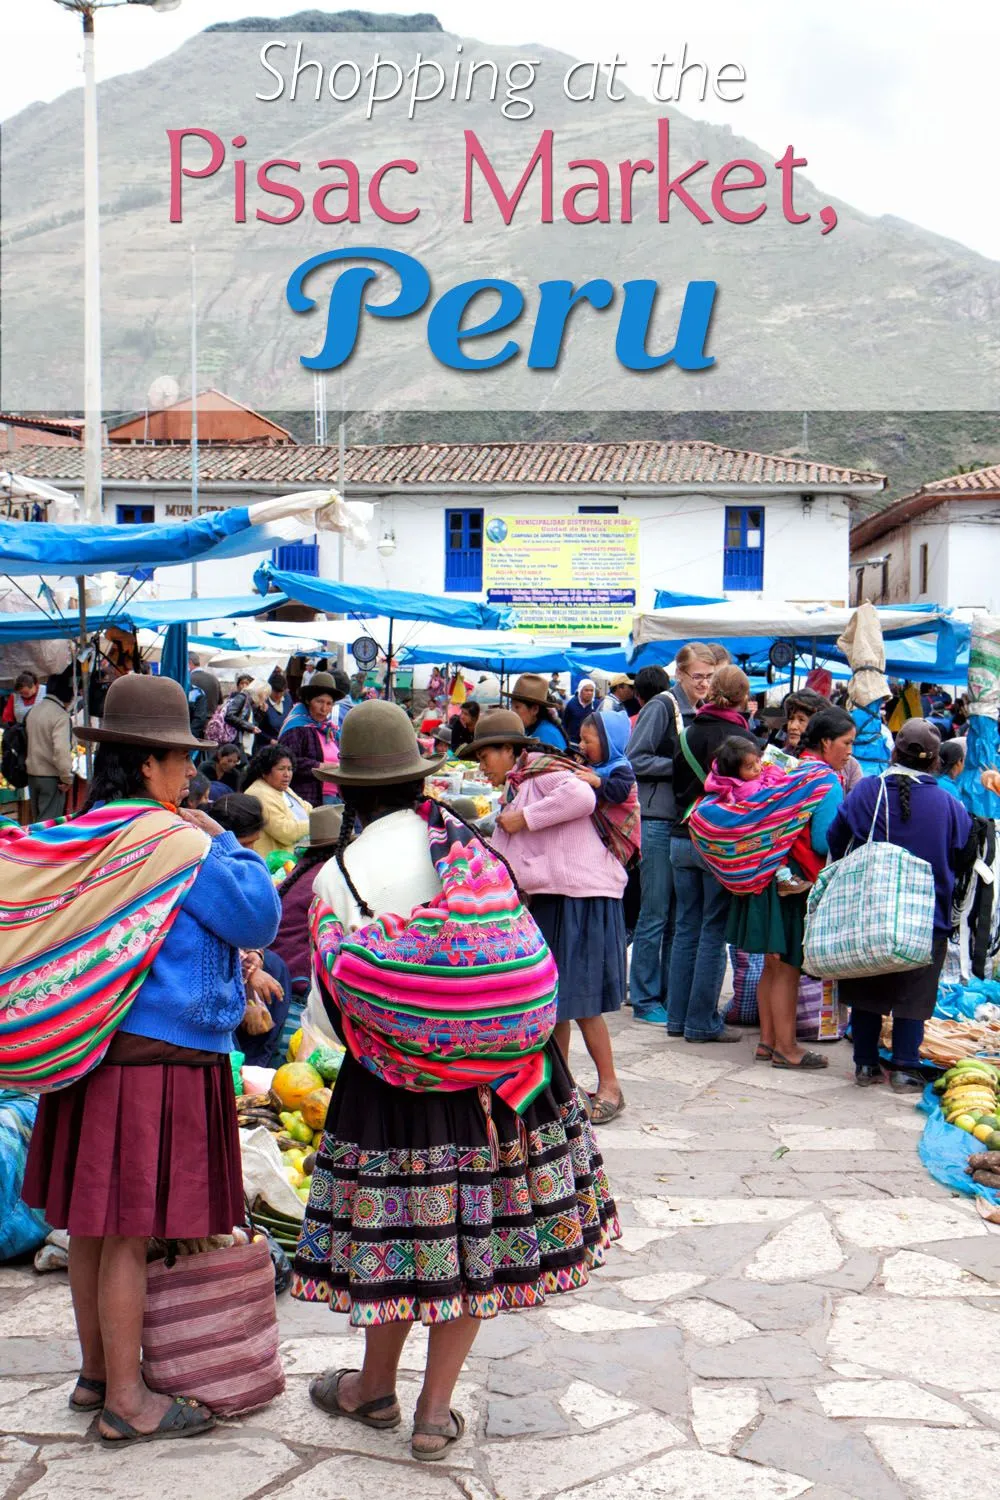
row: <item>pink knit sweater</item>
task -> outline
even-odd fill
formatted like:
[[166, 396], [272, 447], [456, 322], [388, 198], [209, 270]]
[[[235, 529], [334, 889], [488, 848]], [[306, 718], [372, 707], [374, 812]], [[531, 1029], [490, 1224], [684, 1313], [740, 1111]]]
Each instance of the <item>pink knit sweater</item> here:
[[527, 828], [510, 835], [498, 825], [491, 841], [509, 862], [525, 894], [558, 894], [576, 897], [621, 897], [628, 879], [622, 864], [604, 844], [591, 818], [596, 805], [595, 791], [569, 771], [556, 771], [524, 780], [510, 805], [524, 814]]

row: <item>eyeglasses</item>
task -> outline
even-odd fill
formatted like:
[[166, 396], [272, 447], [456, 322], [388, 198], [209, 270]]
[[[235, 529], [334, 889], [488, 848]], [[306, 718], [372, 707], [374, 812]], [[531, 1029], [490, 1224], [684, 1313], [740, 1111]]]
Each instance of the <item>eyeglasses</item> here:
[[711, 684], [713, 673], [703, 674], [685, 673], [691, 682], [703, 685]]

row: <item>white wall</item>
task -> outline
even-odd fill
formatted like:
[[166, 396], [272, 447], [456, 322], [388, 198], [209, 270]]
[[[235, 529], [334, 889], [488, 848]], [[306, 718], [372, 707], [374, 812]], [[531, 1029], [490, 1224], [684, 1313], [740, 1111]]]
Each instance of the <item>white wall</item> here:
[[[879, 538], [851, 556], [851, 601], [855, 598], [857, 564], [870, 556], [889, 556], [889, 588], [885, 602], [935, 602], [955, 608], [979, 608], [992, 613], [1000, 610], [1000, 508], [996, 501], [960, 501], [946, 502]], [[868, 568], [865, 574], [865, 597], [880, 599], [881, 568]], [[928, 549], [928, 587], [921, 591], [920, 549], [924, 544]]]
[[[724, 524], [726, 505], [759, 505], [765, 512], [764, 595], [798, 601], [846, 602], [848, 595], [848, 504], [842, 496], [819, 496], [806, 510], [798, 497], [758, 497], [749, 488], [744, 496], [718, 497], [699, 495], [654, 497], [619, 501], [619, 514], [640, 520], [640, 609], [652, 608], [657, 588], [716, 596], [722, 592]], [[444, 509], [481, 505], [487, 512], [530, 515], [574, 514], [579, 505], [615, 504], [614, 497], [579, 490], [570, 503], [562, 497], [524, 494], [398, 497], [377, 502], [372, 544], [362, 552], [345, 543], [345, 579], [359, 585], [399, 588], [440, 595], [444, 587]], [[249, 593], [259, 557], [201, 564], [198, 569], [198, 592], [202, 597]], [[106, 502], [155, 504], [157, 522], [181, 519], [167, 514], [167, 506], [183, 503], [183, 498], [168, 492], [151, 492], [137, 486], [134, 490], [109, 492]], [[156, 583], [160, 598], [188, 597], [192, 570], [187, 566], [157, 570]], [[320, 573], [329, 580], [337, 577], [337, 536], [320, 534]], [[390, 557], [382, 557], [374, 544], [387, 527], [395, 532], [396, 550]], [[205, 491], [203, 505], [218, 504], [218, 498]]]
[[992, 614], [1000, 610], [1000, 520], [991, 522], [970, 515], [956, 505], [952, 507], [952, 519], [947, 531], [947, 603], [955, 607], [980, 608]]
[[[910, 601], [915, 602], [947, 602], [950, 588], [949, 572], [950, 528], [946, 522], [946, 507], [941, 507], [939, 511], [933, 511], [915, 521], [906, 531], [906, 544], [909, 549], [909, 563]], [[921, 549], [927, 546], [927, 587], [922, 590]]]

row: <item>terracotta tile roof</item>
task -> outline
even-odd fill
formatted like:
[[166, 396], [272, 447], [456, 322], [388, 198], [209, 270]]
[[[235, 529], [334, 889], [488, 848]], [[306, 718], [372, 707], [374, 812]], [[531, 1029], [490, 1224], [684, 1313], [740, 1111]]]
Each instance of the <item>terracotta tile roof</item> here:
[[0, 426], [7, 425], [26, 428], [42, 429], [82, 438], [84, 418], [63, 419], [42, 415], [36, 416], [8, 413], [0, 411]]
[[867, 547], [889, 532], [948, 500], [980, 499], [990, 495], [1000, 496], [1000, 465], [993, 465], [967, 473], [948, 476], [924, 485], [920, 490], [902, 498], [852, 528], [849, 542], [853, 551]]
[[[795, 489], [833, 485], [847, 491], [859, 488], [885, 488], [885, 476], [802, 459], [734, 450], [706, 442], [659, 442], [638, 440], [619, 443], [531, 442], [352, 446], [346, 451], [346, 483], [350, 489], [462, 485], [505, 486], [596, 484], [640, 488], [644, 485], [785, 485]], [[310, 485], [336, 482], [340, 458], [335, 445], [265, 448], [219, 445], [199, 453], [199, 474], [202, 484], [227, 483]], [[107, 480], [189, 483], [191, 458], [186, 447], [132, 446], [105, 449], [103, 474]], [[19, 452], [18, 469], [28, 476], [56, 480], [83, 479], [83, 452], [26, 447]]]

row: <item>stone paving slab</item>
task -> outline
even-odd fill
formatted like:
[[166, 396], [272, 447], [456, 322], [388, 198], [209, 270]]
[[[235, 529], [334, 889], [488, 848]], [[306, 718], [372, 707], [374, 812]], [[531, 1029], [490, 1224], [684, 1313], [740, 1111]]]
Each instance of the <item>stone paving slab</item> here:
[[[626, 1231], [623, 1241], [584, 1291], [484, 1325], [463, 1373], [456, 1398], [468, 1421], [468, 1437], [437, 1467], [414, 1463], [409, 1452], [410, 1417], [427, 1351], [428, 1331], [417, 1327], [404, 1347], [399, 1384], [405, 1423], [390, 1434], [325, 1417], [308, 1400], [309, 1377], [327, 1368], [361, 1364], [364, 1335], [322, 1307], [278, 1303], [289, 1390], [268, 1408], [188, 1444], [155, 1444], [113, 1455], [94, 1442], [94, 1422], [65, 1406], [78, 1360], [66, 1276], [36, 1277], [28, 1267], [0, 1267], [0, 1492], [20, 1500], [207, 1496], [211, 1500], [551, 1500], [783, 1500], [807, 1493], [811, 1500], [945, 1500], [998, 1486], [1000, 1465], [1000, 1235], [924, 1173], [915, 1152], [922, 1123], [910, 1100], [853, 1086], [849, 1048], [830, 1047], [828, 1073], [802, 1076], [752, 1063], [752, 1036], [726, 1048], [677, 1043], [623, 1015], [612, 1020], [626, 1082], [627, 1112], [599, 1134]], [[586, 1058], [576, 1051], [581, 1083], [593, 1083]]]

